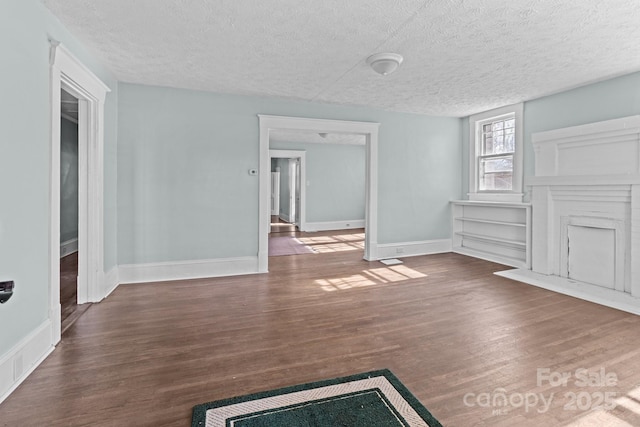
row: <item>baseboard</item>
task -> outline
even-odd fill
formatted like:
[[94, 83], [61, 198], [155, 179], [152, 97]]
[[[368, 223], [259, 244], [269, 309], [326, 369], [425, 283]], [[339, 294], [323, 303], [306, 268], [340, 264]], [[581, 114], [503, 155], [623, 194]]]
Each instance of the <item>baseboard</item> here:
[[55, 348], [52, 342], [52, 322], [48, 319], [0, 358], [0, 404], [36, 369]]
[[68, 255], [78, 251], [78, 238], [75, 238], [61, 243], [60, 246], [60, 256], [61, 258]]
[[398, 258], [443, 253], [451, 252], [452, 248], [452, 239], [441, 239], [439, 240], [418, 241], [410, 242], [404, 242], [389, 244], [377, 244], [377, 258], [379, 259]]
[[119, 283], [137, 283], [204, 278], [215, 277], [254, 274], [258, 273], [258, 256], [252, 257], [245, 257], [187, 261], [127, 265], [118, 266], [118, 275]]
[[289, 215], [283, 214], [285, 213], [280, 213], [278, 217], [283, 221], [287, 222], [288, 223], [290, 222], [290, 218]]
[[119, 284], [119, 267], [116, 265], [109, 270], [103, 277], [103, 281], [102, 286], [103, 291], [100, 293], [106, 298], [116, 289]]
[[628, 294], [594, 285], [573, 280], [557, 276], [540, 274], [527, 269], [515, 269], [493, 273], [499, 276], [574, 297], [623, 311], [635, 314], [640, 316], [640, 298], [635, 298]]
[[324, 231], [337, 230], [350, 229], [365, 228], [365, 222], [364, 218], [359, 220], [332, 221], [324, 222], [306, 222], [304, 231], [311, 232]]

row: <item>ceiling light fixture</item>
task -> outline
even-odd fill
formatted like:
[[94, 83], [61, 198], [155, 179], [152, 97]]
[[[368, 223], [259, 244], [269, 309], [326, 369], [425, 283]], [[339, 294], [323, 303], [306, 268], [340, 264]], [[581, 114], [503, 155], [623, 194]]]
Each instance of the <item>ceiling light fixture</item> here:
[[395, 71], [403, 61], [403, 57], [401, 55], [394, 53], [378, 53], [371, 56], [367, 58], [366, 62], [373, 70], [382, 75], [387, 75]]

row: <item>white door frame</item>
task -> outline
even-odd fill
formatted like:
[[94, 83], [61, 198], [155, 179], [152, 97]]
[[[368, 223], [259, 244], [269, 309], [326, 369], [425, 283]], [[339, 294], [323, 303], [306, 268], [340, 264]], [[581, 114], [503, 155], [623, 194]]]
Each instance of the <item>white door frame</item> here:
[[298, 223], [298, 227], [300, 231], [307, 231], [306, 218], [306, 185], [303, 184], [306, 183], [306, 152], [299, 150], [291, 150], [269, 149], [269, 166], [271, 163], [271, 158], [300, 159], [300, 179], [301, 183], [300, 194], [300, 218], [296, 219]]
[[49, 318], [53, 326], [53, 344], [59, 342], [61, 330], [60, 279], [60, 121], [61, 88], [64, 89], [79, 99], [78, 141], [79, 157], [79, 229], [78, 244], [79, 248], [78, 275], [78, 303], [97, 302], [105, 297], [102, 284], [104, 280], [103, 214], [104, 122], [104, 104], [109, 88], [57, 41], [51, 40], [50, 56], [51, 88], [50, 203], [50, 230], [49, 277], [50, 301]]
[[366, 151], [365, 162], [366, 166], [365, 197], [365, 238], [364, 259], [371, 261], [378, 259], [377, 248], [377, 218], [378, 184], [378, 137], [379, 123], [369, 122], [362, 122], [265, 115], [258, 115], [259, 119], [259, 225], [258, 248], [258, 272], [264, 273], [268, 271], [268, 240], [270, 201], [270, 172], [269, 139], [270, 132], [274, 130], [300, 130], [321, 133], [342, 133], [364, 135], [366, 142]]

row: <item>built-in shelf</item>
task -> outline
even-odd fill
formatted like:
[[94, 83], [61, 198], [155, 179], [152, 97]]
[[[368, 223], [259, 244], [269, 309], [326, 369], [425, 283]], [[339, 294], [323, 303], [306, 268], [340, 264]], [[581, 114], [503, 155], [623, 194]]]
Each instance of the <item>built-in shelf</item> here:
[[531, 204], [525, 203], [472, 201], [452, 201], [452, 232], [453, 252], [475, 257], [518, 268], [531, 268], [530, 248], [531, 236], [530, 228]]
[[526, 227], [526, 224], [521, 223], [509, 222], [489, 220], [483, 219], [471, 218], [459, 217], [455, 217], [454, 220], [473, 222], [483, 223], [490, 224], [495, 224], [508, 226], [521, 227]]
[[473, 233], [463, 232], [456, 232], [455, 234], [463, 238], [473, 239], [490, 242], [501, 245], [521, 247], [526, 249], [526, 242], [517, 240], [507, 239], [502, 238], [494, 236], [482, 235]]

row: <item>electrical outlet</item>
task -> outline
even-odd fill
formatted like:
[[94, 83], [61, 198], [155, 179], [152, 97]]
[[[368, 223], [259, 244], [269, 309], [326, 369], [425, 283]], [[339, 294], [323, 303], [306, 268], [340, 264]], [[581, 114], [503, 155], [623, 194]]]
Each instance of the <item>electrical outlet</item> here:
[[396, 252], [397, 254], [401, 254], [404, 253], [404, 248], [396, 248]]

